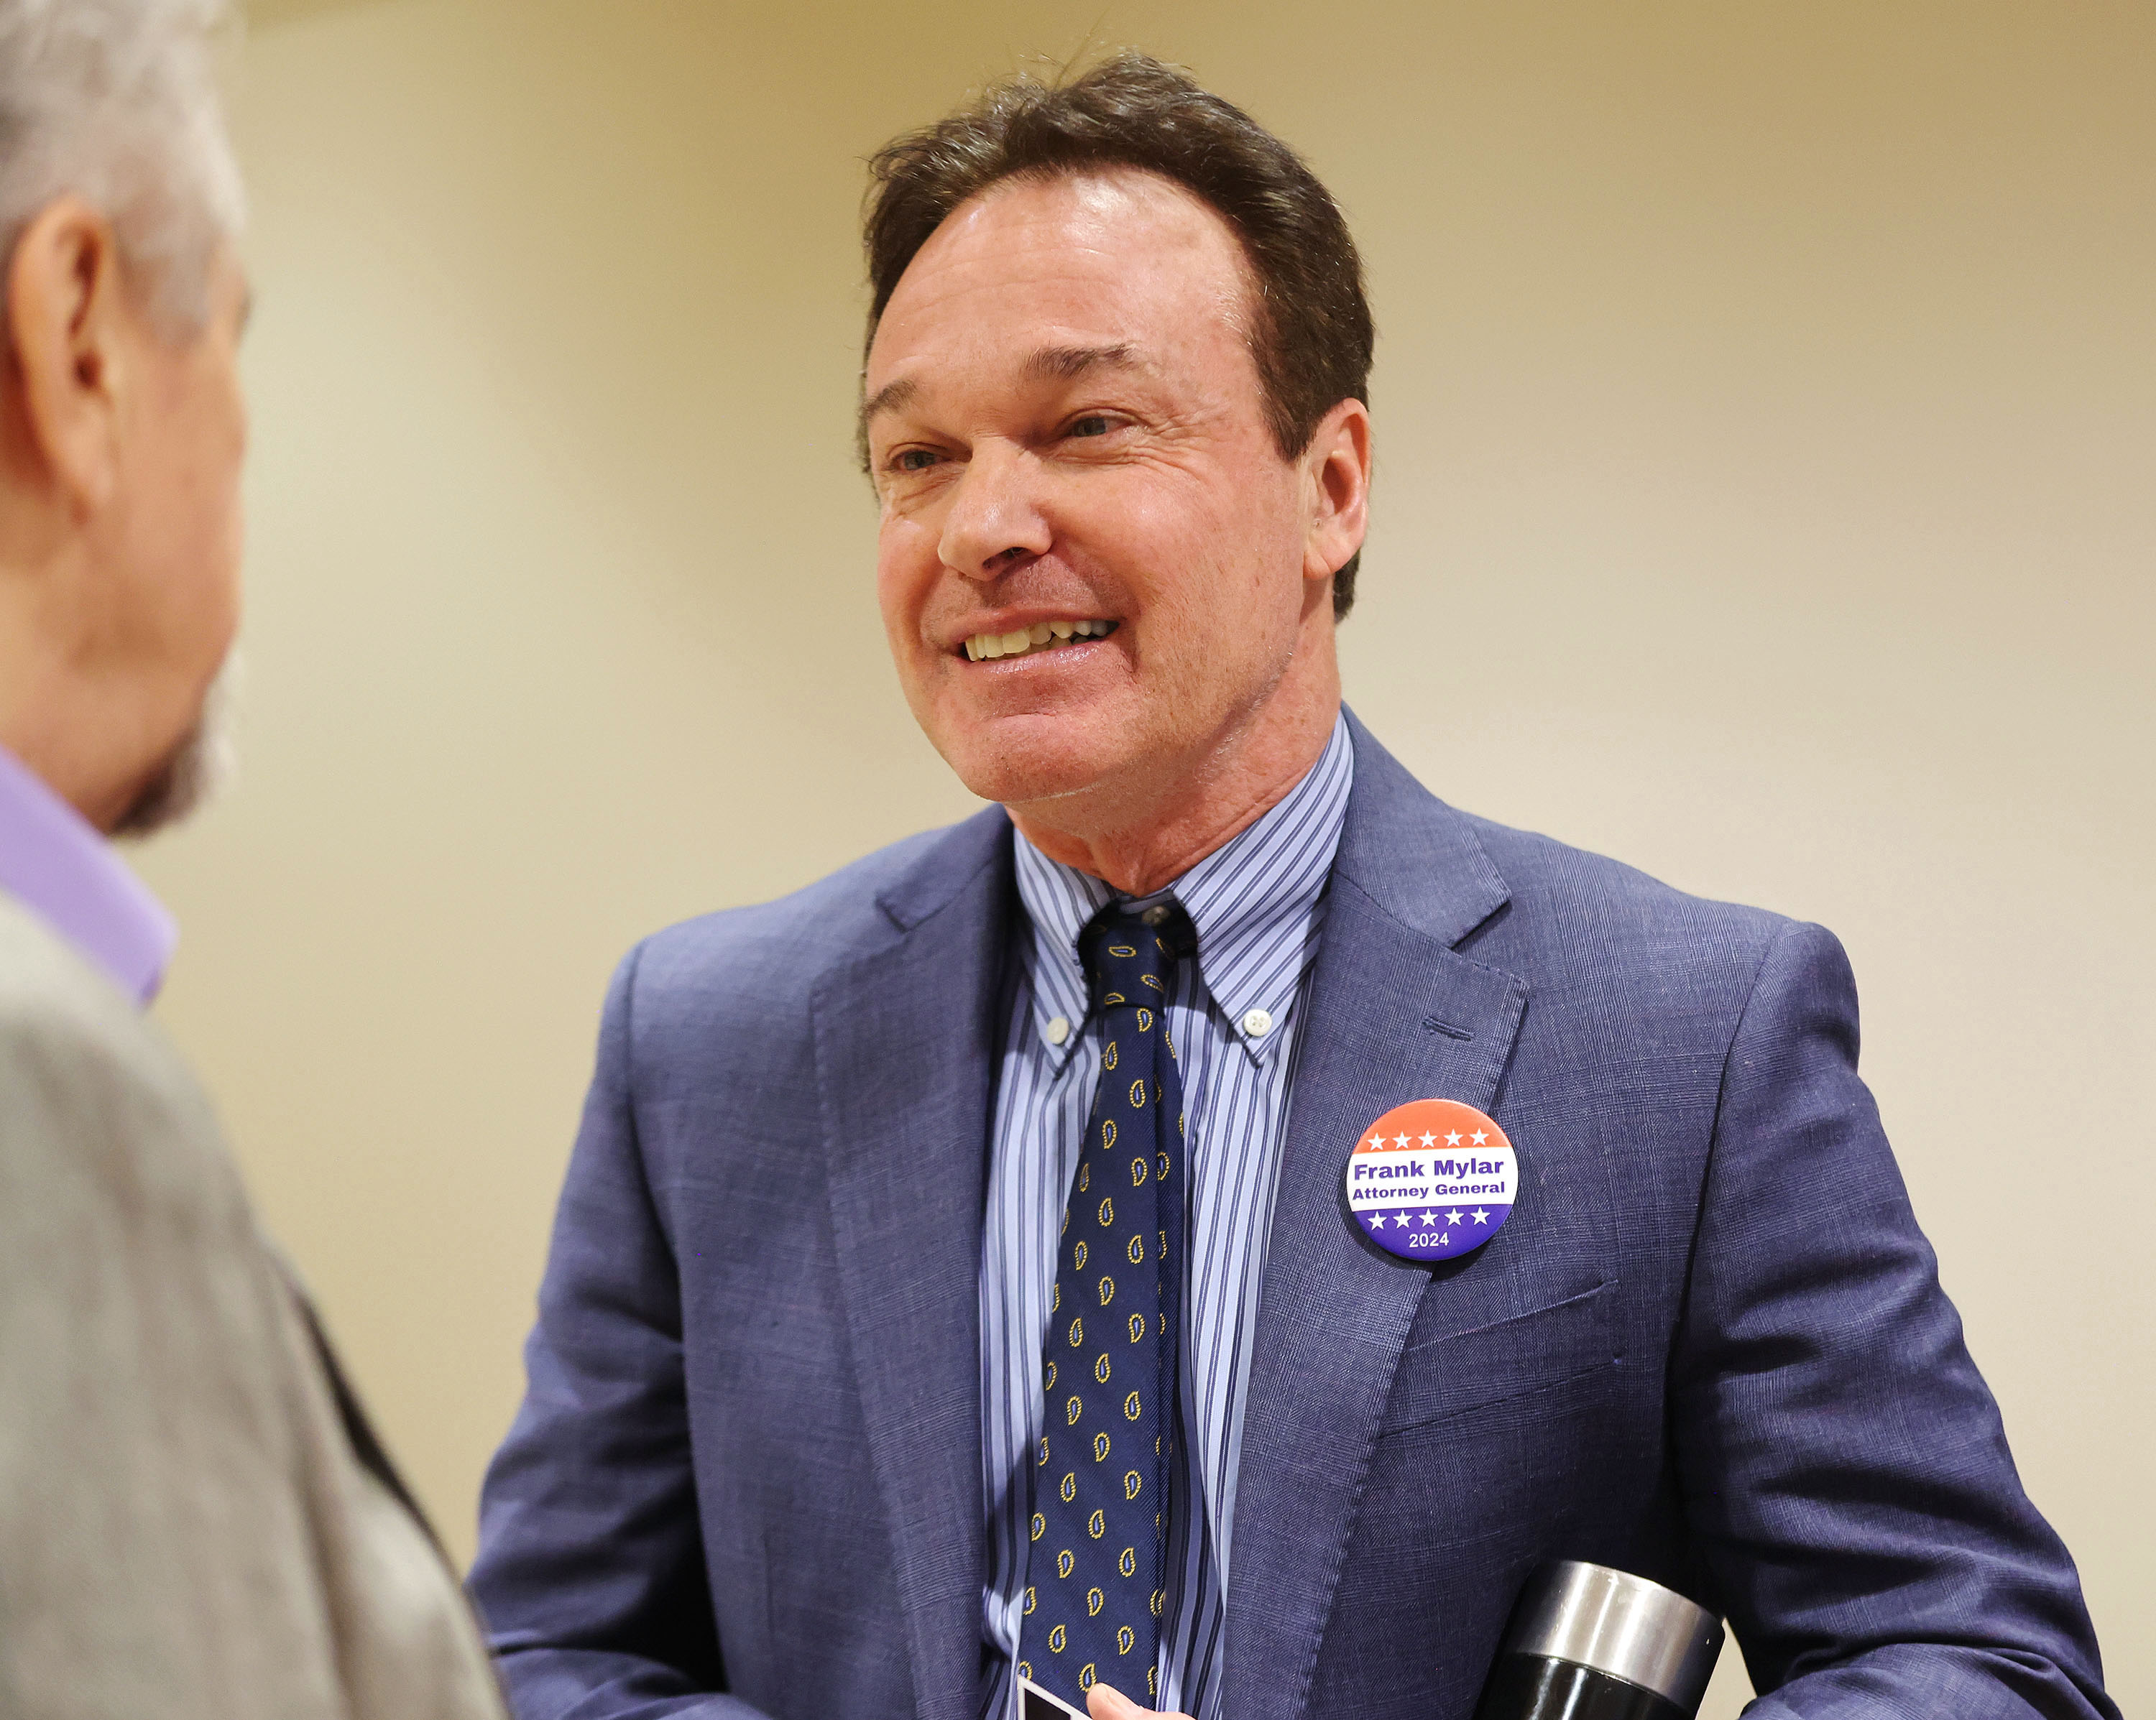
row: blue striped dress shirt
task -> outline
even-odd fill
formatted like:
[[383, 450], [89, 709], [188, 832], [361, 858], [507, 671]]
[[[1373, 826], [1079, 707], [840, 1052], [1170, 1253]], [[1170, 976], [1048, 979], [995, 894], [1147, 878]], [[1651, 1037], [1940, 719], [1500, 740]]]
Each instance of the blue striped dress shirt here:
[[[1299, 1006], [1324, 919], [1325, 893], [1353, 781], [1353, 745], [1342, 718], [1313, 768], [1280, 803], [1168, 888], [1197, 928], [1198, 958], [1182, 965], [1168, 1011], [1181, 1067], [1191, 1151], [1180, 1381], [1184, 1437], [1173, 1492], [1158, 1707], [1219, 1720], [1226, 1589], [1246, 1380], [1288, 1103], [1304, 1014]], [[1014, 1676], [1028, 1564], [1032, 1459], [1042, 1428], [1042, 1357], [1061, 1218], [1097, 1079], [1100, 1047], [1078, 950], [1080, 931], [1114, 893], [1104, 882], [1053, 861], [1015, 835], [1017, 883], [1032, 934], [1018, 940], [1019, 973], [997, 1084], [980, 1284], [983, 1484], [988, 1543], [983, 1630], [996, 1664], [983, 1707], [985, 1717], [1016, 1717]]]

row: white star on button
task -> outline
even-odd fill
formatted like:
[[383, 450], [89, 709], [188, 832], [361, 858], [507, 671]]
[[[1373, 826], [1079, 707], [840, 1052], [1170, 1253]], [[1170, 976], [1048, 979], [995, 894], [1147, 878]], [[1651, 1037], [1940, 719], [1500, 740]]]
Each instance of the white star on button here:
[[1241, 1024], [1245, 1032], [1253, 1037], [1261, 1037], [1270, 1031], [1273, 1024], [1273, 1018], [1269, 1011], [1262, 1008], [1252, 1008], [1245, 1012], [1241, 1019]]
[[1061, 1046], [1069, 1037], [1071, 1029], [1071, 1024], [1067, 1017], [1060, 1015], [1054, 1017], [1047, 1023], [1044, 1031], [1045, 1038], [1051, 1046]]

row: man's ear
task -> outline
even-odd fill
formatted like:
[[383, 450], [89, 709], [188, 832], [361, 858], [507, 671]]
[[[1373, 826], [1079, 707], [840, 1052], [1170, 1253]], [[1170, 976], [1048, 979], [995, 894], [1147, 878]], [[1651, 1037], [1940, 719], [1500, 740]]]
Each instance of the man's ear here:
[[107, 502], [118, 480], [121, 402], [131, 325], [116, 243], [109, 221], [77, 197], [64, 197], [44, 207], [22, 232], [8, 268], [7, 335], [14, 361], [13, 381], [21, 392], [18, 410], [29, 446], [22, 451], [69, 506], [86, 513]]
[[1361, 548], [1367, 530], [1367, 507], [1372, 468], [1371, 427], [1368, 408], [1363, 402], [1350, 398], [1337, 402], [1320, 422], [1301, 458], [1309, 510], [1304, 576], [1310, 580], [1328, 579]]

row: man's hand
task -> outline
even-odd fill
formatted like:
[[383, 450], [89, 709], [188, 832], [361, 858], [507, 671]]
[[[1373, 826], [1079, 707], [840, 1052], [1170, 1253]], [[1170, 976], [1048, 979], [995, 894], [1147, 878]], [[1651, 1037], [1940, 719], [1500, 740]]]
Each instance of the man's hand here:
[[1092, 1720], [1191, 1720], [1189, 1716], [1144, 1709], [1112, 1687], [1097, 1682], [1088, 1693], [1088, 1709]]

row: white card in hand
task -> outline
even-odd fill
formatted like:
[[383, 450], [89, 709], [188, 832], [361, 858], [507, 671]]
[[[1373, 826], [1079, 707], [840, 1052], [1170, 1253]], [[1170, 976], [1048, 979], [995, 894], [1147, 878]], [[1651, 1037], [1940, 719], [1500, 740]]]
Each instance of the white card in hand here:
[[1048, 1692], [1022, 1676], [1017, 1680], [1023, 1696], [1022, 1720], [1090, 1720], [1086, 1713]]

